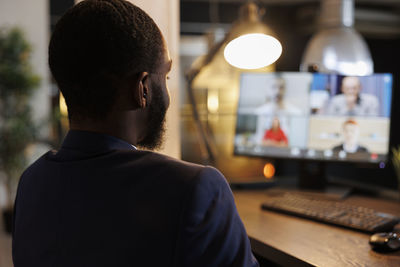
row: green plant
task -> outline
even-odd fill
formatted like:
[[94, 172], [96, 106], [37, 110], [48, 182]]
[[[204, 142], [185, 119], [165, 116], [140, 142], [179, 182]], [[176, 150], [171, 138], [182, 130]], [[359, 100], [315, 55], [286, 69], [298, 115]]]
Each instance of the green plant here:
[[6, 184], [10, 200], [13, 187], [17, 183], [22, 171], [26, 166], [25, 148], [35, 139], [36, 128], [31, 118], [31, 112], [29, 103], [30, 97], [39, 84], [39, 77], [35, 75], [30, 64], [29, 59], [31, 51], [31, 47], [20, 28], [12, 28], [10, 29], [0, 29], [0, 167], [6, 175]]

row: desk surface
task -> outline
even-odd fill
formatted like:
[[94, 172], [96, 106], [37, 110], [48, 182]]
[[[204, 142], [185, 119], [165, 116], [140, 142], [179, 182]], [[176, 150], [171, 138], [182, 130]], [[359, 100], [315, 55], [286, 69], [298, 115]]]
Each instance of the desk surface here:
[[[356, 266], [400, 266], [400, 251], [384, 254], [378, 253], [371, 250], [369, 244], [369, 234], [362, 233], [287, 215], [264, 210], [260, 208], [262, 201], [268, 197], [265, 191], [234, 191], [235, 199], [238, 210], [248, 233], [253, 249], [258, 255], [284, 266]], [[400, 203], [363, 197], [352, 196], [344, 201], [357, 205], [373, 208], [380, 211], [400, 216]]]

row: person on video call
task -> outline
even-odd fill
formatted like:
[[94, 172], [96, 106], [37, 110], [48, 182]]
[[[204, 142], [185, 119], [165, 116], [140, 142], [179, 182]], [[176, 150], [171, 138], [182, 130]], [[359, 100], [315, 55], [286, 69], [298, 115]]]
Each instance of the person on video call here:
[[269, 146], [273, 146], [286, 147], [288, 144], [288, 140], [285, 133], [284, 132], [281, 128], [279, 119], [275, 116], [272, 121], [271, 126], [270, 128], [266, 130], [262, 140], [263, 145]]
[[341, 94], [334, 96], [330, 102], [327, 112], [329, 115], [350, 116], [379, 116], [379, 102], [376, 96], [369, 94], [365, 94], [361, 93], [362, 89], [361, 83], [358, 77], [349, 76], [343, 78], [341, 85]]
[[15, 205], [13, 231], [13, 259], [15, 267], [32, 266], [85, 267], [114, 266], [259, 266], [252, 254], [248, 237], [237, 211], [231, 191], [223, 175], [214, 168], [189, 163], [138, 148], [155, 149], [161, 145], [164, 128], [165, 115], [170, 102], [166, 81], [171, 67], [171, 61], [165, 41], [158, 27], [146, 13], [128, 1], [118, 0], [86, 0], [71, 8], [57, 23], [49, 45], [49, 65], [55, 79], [65, 98], [68, 109], [70, 128], [59, 151], [49, 151], [29, 167], [23, 174], [19, 184]]
[[333, 152], [337, 152], [344, 151], [347, 153], [366, 153], [368, 152], [367, 148], [364, 147], [359, 144], [359, 139], [360, 131], [358, 123], [354, 120], [348, 120], [343, 123], [343, 143], [333, 148]]
[[303, 113], [300, 108], [297, 107], [286, 100], [285, 99], [286, 84], [284, 78], [277, 75], [272, 82], [272, 83], [267, 89], [267, 94], [266, 98], [265, 103], [260, 106], [256, 108], [256, 113], [261, 115], [280, 114], [291, 114], [298, 115]]

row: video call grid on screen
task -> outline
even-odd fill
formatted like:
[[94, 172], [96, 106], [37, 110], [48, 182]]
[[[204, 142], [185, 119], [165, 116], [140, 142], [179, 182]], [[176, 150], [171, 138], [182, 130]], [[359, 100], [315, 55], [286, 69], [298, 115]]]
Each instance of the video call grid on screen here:
[[241, 78], [237, 117], [235, 141], [235, 154], [283, 158], [305, 158], [323, 160], [337, 160], [371, 162], [379, 162], [386, 161], [389, 148], [389, 143], [392, 78], [391, 74], [376, 74], [369, 76], [345, 76], [329, 74], [316, 74], [296, 72], [284, 72], [280, 73], [242, 73]]

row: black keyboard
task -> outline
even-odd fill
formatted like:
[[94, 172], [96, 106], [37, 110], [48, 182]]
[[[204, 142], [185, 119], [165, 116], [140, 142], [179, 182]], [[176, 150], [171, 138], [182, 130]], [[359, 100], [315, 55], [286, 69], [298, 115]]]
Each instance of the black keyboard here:
[[284, 193], [284, 194], [269, 197], [267, 201], [262, 204], [262, 208], [266, 210], [270, 210], [301, 217], [329, 224], [350, 228], [356, 230], [370, 233], [391, 231], [396, 224], [399, 223], [400, 219], [396, 216], [376, 211], [368, 208], [346, 204], [338, 200], [319, 199], [311, 196], [292, 193]]

